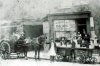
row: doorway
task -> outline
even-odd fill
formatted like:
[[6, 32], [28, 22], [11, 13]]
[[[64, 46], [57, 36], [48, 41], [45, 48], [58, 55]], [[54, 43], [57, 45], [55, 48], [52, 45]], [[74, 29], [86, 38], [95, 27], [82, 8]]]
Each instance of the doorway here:
[[87, 26], [86, 19], [78, 19], [77, 22], [77, 32], [81, 32], [79, 33], [82, 35], [82, 39], [86, 33], [87, 35]]

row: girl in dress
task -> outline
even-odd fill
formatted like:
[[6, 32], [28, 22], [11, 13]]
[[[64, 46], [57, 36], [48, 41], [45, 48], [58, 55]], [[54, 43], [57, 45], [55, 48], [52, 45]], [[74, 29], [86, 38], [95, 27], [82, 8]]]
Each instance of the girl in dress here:
[[53, 62], [56, 55], [56, 45], [52, 39], [51, 41], [51, 46], [49, 52], [51, 62], [52, 60]]

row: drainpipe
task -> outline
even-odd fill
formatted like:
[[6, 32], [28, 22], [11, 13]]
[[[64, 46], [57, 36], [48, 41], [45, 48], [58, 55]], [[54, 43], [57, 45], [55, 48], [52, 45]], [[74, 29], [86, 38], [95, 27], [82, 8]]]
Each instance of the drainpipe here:
[[98, 46], [97, 39], [97, 37], [95, 33], [94, 25], [94, 21], [92, 15], [90, 18], [90, 22], [91, 34], [91, 46], [93, 43], [94, 46]]

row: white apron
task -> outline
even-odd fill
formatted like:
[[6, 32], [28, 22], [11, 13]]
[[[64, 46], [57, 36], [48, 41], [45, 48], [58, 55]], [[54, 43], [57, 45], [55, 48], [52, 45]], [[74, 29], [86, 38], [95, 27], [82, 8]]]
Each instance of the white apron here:
[[51, 47], [49, 51], [49, 55], [52, 56], [56, 56], [56, 53], [54, 43], [52, 41], [51, 46]]

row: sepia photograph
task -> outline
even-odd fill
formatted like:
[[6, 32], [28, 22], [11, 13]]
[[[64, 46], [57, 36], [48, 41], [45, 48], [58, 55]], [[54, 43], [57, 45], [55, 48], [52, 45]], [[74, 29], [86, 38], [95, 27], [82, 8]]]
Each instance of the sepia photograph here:
[[100, 0], [0, 0], [0, 66], [100, 66]]

